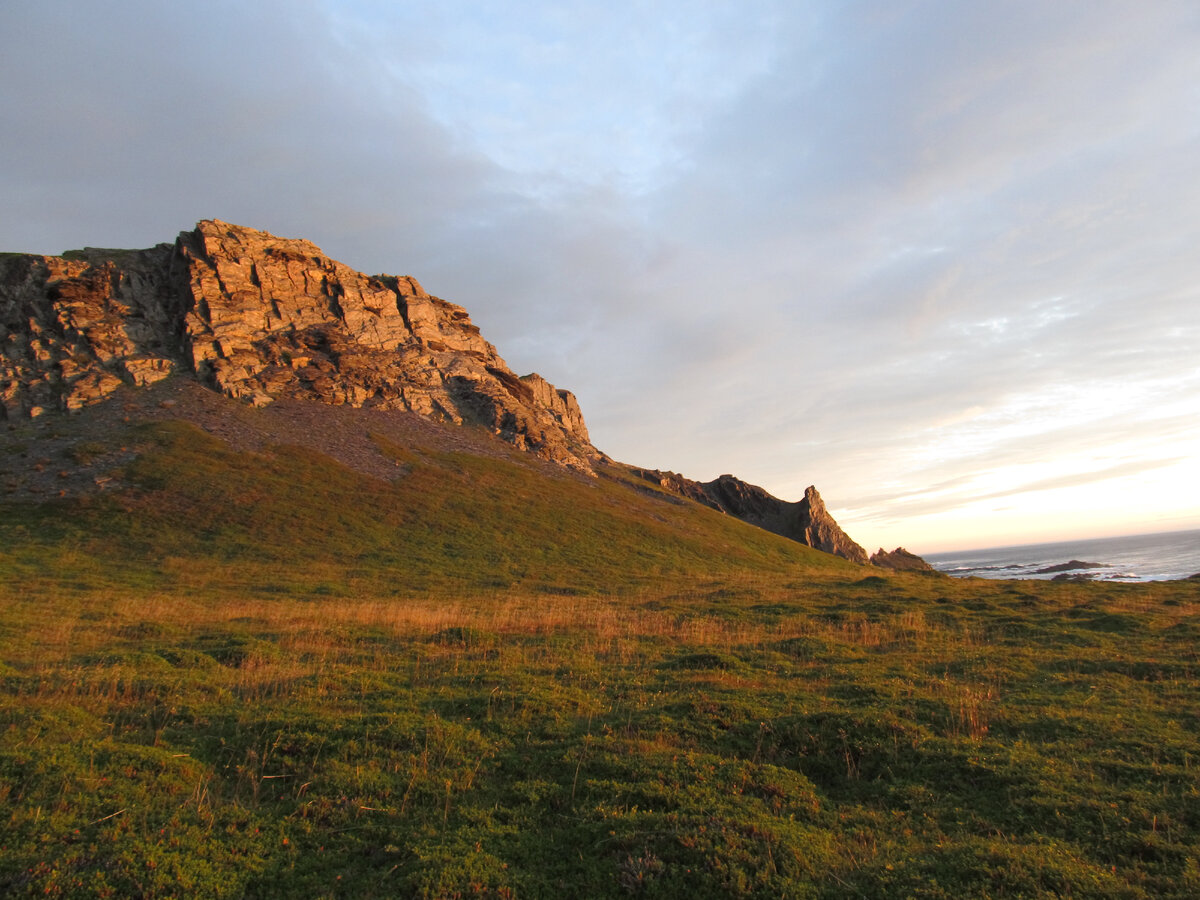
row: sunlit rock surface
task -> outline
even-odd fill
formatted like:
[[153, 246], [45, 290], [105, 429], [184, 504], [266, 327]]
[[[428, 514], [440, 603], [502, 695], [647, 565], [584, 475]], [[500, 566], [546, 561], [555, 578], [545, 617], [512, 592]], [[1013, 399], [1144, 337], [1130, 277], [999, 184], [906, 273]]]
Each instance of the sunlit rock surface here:
[[837, 525], [814, 486], [807, 487], [803, 500], [795, 502], [785, 501], [775, 497], [762, 488], [727, 474], [708, 482], [697, 482], [672, 472], [642, 469], [633, 469], [637, 475], [667, 491], [699, 502], [772, 532], [826, 552], [863, 564], [869, 563], [866, 552]]
[[534, 374], [519, 378], [481, 335], [463, 308], [428, 294], [413, 277], [385, 275], [367, 276], [325, 256], [315, 245], [209, 219], [171, 243], [134, 251], [87, 249], [53, 257], [6, 253], [0, 260], [0, 412], [7, 417], [36, 416], [50, 410], [73, 410], [101, 401], [121, 387], [147, 384], [181, 372], [228, 396], [261, 406], [280, 399], [315, 399], [329, 404], [407, 410], [441, 421], [482, 424], [510, 443], [556, 463], [588, 471], [601, 454], [592, 446], [575, 396]]

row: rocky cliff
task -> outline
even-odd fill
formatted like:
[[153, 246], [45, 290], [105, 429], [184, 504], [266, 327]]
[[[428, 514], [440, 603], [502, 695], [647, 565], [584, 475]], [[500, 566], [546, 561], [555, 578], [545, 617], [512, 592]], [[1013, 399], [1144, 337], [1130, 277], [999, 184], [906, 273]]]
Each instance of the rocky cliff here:
[[727, 474], [709, 482], [697, 482], [674, 473], [643, 469], [634, 469], [638, 476], [668, 491], [704, 504], [772, 532], [826, 552], [863, 564], [869, 563], [867, 553], [837, 525], [814, 486], [807, 487], [803, 500], [795, 502], [782, 501], [761, 488]]
[[575, 396], [535, 374], [518, 377], [483, 337], [462, 308], [428, 294], [413, 277], [363, 275], [325, 256], [315, 245], [213, 220], [201, 222], [172, 243], [135, 251], [87, 249], [53, 257], [7, 253], [0, 260], [0, 413], [7, 417], [37, 416], [50, 409], [72, 410], [101, 401], [124, 385], [145, 385], [180, 372], [230, 396], [263, 406], [281, 398], [319, 400], [330, 404], [407, 410], [435, 419], [482, 424], [512, 444], [563, 465], [586, 470], [602, 455], [592, 446]]
[[[262, 408], [281, 400], [314, 400], [337, 406], [409, 411], [431, 420], [482, 425], [511, 444], [557, 464], [594, 474], [594, 464], [608, 459], [592, 446], [577, 399], [534, 373], [519, 378], [478, 331], [463, 308], [428, 294], [412, 276], [367, 276], [325, 256], [314, 244], [208, 219], [174, 240], [145, 250], [86, 249], [53, 256], [0, 253], [0, 418], [37, 417], [50, 410], [76, 410], [101, 402], [123, 388], [149, 386], [174, 374]], [[785, 502], [728, 474], [704, 484], [671, 473], [634, 469], [664, 489], [821, 550], [866, 564], [868, 555], [837, 526], [812, 486], [797, 503]]]
[[870, 563], [878, 567], [899, 571], [937, 572], [937, 570], [918, 555], [914, 554], [902, 547], [898, 547], [889, 553], [882, 548], [870, 556]]

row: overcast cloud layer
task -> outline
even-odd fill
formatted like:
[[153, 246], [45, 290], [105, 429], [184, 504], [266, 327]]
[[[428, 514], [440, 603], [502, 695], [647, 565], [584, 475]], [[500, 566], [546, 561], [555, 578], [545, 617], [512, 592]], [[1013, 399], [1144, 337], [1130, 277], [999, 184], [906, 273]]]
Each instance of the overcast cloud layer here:
[[814, 482], [844, 527], [864, 545], [936, 550], [1200, 526], [1200, 6], [1191, 1], [929, 2], [387, 2], [383, 0], [204, 3], [8, 0], [0, 9], [1, 249], [51, 253], [86, 245], [141, 247], [167, 240], [206, 217], [313, 240], [329, 254], [361, 270], [415, 274], [431, 292], [463, 304], [514, 369], [540, 373], [579, 395], [595, 444], [618, 459], [707, 479], [729, 471], [791, 500]]

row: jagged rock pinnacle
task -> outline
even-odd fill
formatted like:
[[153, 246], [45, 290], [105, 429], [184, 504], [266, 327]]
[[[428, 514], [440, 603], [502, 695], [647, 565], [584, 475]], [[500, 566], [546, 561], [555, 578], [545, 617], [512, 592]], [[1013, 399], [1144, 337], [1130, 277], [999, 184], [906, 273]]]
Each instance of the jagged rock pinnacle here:
[[666, 490], [712, 507], [769, 531], [818, 549], [863, 564], [868, 564], [867, 552], [843, 531], [829, 513], [815, 487], [808, 486], [803, 499], [797, 502], [783, 501], [763, 489], [728, 474], [722, 475], [710, 482], [697, 482], [674, 473], [634, 468], [636, 474]]

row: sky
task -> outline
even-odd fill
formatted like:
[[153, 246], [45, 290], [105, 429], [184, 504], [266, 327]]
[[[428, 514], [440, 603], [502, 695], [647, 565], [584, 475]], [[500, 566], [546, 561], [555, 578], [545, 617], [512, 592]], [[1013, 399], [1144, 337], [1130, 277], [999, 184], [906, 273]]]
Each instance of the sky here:
[[707, 480], [729, 472], [793, 501], [814, 483], [842, 527], [863, 546], [926, 552], [1200, 527], [1200, 5], [1191, 0], [747, 0], [518, 2], [514, 0], [212, 0], [203, 4], [132, 0], [5, 0], [0, 7], [0, 249], [51, 254], [82, 246], [148, 247], [211, 217], [315, 242], [329, 255], [367, 273], [414, 274], [430, 292], [463, 305], [514, 371], [535, 371], [578, 395], [594, 444], [618, 460]]

